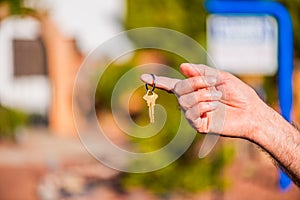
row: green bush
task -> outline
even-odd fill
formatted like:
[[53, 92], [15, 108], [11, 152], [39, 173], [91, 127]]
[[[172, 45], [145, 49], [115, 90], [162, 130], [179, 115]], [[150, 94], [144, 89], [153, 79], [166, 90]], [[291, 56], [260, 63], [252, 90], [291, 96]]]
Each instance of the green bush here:
[[[143, 187], [159, 195], [167, 195], [173, 192], [192, 193], [210, 189], [221, 192], [227, 188], [228, 184], [226, 179], [222, 173], [224, 168], [231, 160], [235, 150], [230, 146], [221, 146], [221, 148], [219, 143], [219, 147], [207, 157], [203, 159], [199, 159], [195, 153], [195, 146], [192, 146], [185, 154], [172, 164], [160, 170], [152, 172], [139, 174], [129, 173], [125, 173], [121, 181], [122, 186], [127, 189], [133, 187]], [[201, 135], [195, 139], [197, 140], [201, 140]]]
[[14, 139], [15, 135], [15, 130], [20, 127], [24, 126], [28, 121], [28, 117], [25, 113], [18, 110], [13, 109], [4, 107], [5, 106], [0, 105], [0, 138], [5, 138]]

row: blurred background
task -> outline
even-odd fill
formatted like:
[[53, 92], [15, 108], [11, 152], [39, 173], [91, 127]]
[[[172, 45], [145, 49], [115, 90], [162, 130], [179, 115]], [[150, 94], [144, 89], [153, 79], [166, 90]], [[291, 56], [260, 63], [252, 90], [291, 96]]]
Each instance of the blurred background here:
[[[168, 167], [151, 173], [137, 174], [120, 172], [106, 167], [89, 155], [79, 140], [73, 120], [72, 105], [72, 94], [76, 74], [87, 55], [100, 44], [122, 31], [135, 28], [148, 26], [169, 28], [186, 34], [207, 48], [207, 20], [208, 14], [204, 7], [204, 0], [112, 0], [108, 1], [86, 0], [0, 0], [0, 199], [33, 199], [182, 199], [299, 199], [300, 191], [294, 186], [284, 192], [279, 190], [277, 169], [269, 157], [254, 145], [242, 140], [230, 139], [220, 139], [213, 152], [203, 159], [198, 159], [197, 154], [204, 136], [198, 135], [193, 144], [182, 157]], [[123, 74], [138, 65], [150, 63], [159, 63], [174, 67], [177, 71], [184, 59], [172, 53], [152, 49], [134, 51], [131, 56], [119, 62], [111, 63], [104, 73], [95, 96], [95, 106], [97, 114], [102, 119], [101, 124], [109, 131], [109, 138], [117, 144], [123, 145], [132, 142], [142, 151], [151, 151], [168, 142], [177, 132], [172, 125], [177, 123], [180, 112], [174, 95], [158, 91], [161, 102], [170, 113], [176, 108], [173, 117], [169, 120], [161, 134], [150, 141], [139, 140], [125, 136], [114, 121], [110, 108], [112, 89]], [[296, 125], [300, 123], [300, 32], [300, 1], [279, 0], [291, 14], [294, 30], [294, 74], [293, 81], [294, 93], [293, 120]], [[278, 110], [277, 74], [244, 74], [238, 76], [255, 88], [259, 95], [275, 109]], [[148, 120], [147, 109], [143, 100], [144, 88], [138, 88], [130, 100], [129, 110], [132, 118], [137, 124], [144, 125]], [[130, 38], [123, 38], [124, 45], [131, 46], [140, 41]], [[99, 60], [103, 60], [114, 55], [114, 49], [108, 49]], [[99, 68], [103, 67], [100, 61]]]

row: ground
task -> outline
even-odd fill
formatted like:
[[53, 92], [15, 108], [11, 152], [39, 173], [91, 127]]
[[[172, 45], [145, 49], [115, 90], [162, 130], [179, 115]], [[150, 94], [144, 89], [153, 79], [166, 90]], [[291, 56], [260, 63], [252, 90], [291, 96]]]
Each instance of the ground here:
[[[16, 143], [10, 142], [3, 142], [0, 146], [0, 199], [12, 200], [59, 199], [74, 199], [79, 200], [92, 199], [123, 199], [127, 200], [143, 199], [147, 199], [151, 200], [160, 199], [145, 189], [139, 188], [132, 189], [124, 192], [120, 191], [118, 186], [113, 183], [120, 173], [104, 166], [89, 155], [83, 147], [78, 138], [71, 139], [59, 138], [47, 133], [47, 129], [29, 129]], [[222, 193], [217, 193], [213, 191], [206, 191], [196, 194], [182, 194], [173, 192], [163, 199], [228, 199], [271, 199], [275, 200], [294, 199], [300, 199], [300, 191], [297, 187], [293, 186], [287, 192], [282, 192], [278, 189], [277, 180], [277, 169], [273, 164], [270, 158], [260, 150], [245, 141], [238, 141], [231, 139], [222, 139], [222, 142], [229, 142], [238, 145], [241, 152], [236, 154], [234, 161], [227, 167], [224, 173], [229, 182], [229, 187]]]

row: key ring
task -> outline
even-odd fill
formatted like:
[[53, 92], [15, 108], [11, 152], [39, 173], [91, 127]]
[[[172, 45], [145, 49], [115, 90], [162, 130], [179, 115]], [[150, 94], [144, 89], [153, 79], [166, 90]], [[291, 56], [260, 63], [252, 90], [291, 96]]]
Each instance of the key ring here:
[[[150, 92], [153, 92], [156, 86], [156, 82], [155, 75], [154, 74], [150, 74], [153, 78], [153, 82], [152, 86], [151, 84], [152, 88]], [[149, 91], [148, 84], [147, 83], [145, 85], [147, 93]]]

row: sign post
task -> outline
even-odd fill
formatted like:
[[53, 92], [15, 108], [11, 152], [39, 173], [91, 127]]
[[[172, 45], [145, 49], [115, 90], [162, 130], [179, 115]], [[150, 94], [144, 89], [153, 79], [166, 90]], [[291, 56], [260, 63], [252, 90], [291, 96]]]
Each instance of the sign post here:
[[[278, 28], [278, 49], [277, 47], [278, 54], [277, 58], [278, 66], [278, 79], [279, 97], [280, 107], [281, 113], [286, 120], [290, 122], [291, 120], [292, 98], [293, 95], [292, 90], [293, 57], [293, 30], [292, 25], [291, 18], [288, 12], [285, 7], [280, 4], [276, 2], [271, 1], [247, 0], [206, 0], [205, 5], [207, 11], [213, 14], [230, 15], [244, 16], [259, 15], [269, 15], [273, 17], [277, 20]], [[291, 181], [287, 175], [280, 170], [280, 176], [279, 185], [282, 190], [287, 190], [291, 185]]]
[[267, 15], [238, 16], [236, 15], [214, 15], [209, 16], [207, 20], [207, 41], [208, 53], [213, 59], [214, 64], [220, 69], [236, 74], [240, 75], [244, 74], [248, 75], [255, 74], [273, 75], [276, 73], [278, 66], [277, 56], [278, 54], [277, 50], [278, 44], [278, 26], [275, 18]]

